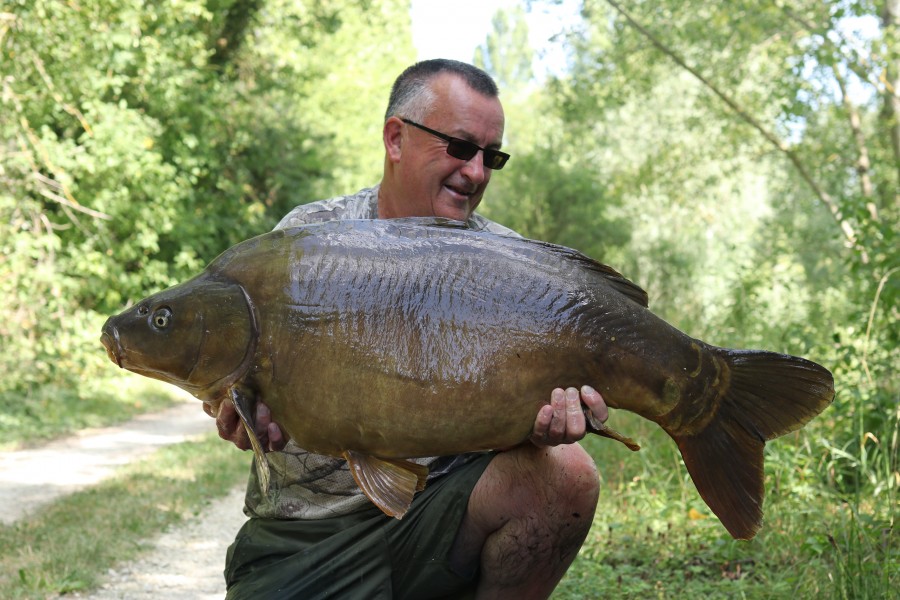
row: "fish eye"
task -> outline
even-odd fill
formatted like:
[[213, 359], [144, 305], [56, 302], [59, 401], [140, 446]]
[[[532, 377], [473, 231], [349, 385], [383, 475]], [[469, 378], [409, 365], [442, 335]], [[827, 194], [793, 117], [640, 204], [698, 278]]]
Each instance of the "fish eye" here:
[[169, 307], [159, 307], [153, 314], [150, 320], [151, 325], [158, 330], [163, 330], [169, 326], [171, 319], [172, 313]]

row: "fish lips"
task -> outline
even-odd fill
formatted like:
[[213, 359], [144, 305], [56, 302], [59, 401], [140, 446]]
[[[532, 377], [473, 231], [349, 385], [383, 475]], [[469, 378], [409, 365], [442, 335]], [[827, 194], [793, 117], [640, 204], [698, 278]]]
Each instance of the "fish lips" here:
[[120, 340], [120, 335], [118, 330], [114, 325], [107, 323], [103, 328], [100, 340], [106, 350], [108, 357], [119, 367], [138, 374], [157, 379], [161, 378], [159, 374], [155, 371], [142, 368], [137, 364], [132, 364], [128, 359], [128, 355]]
[[107, 321], [103, 328], [100, 340], [106, 350], [109, 359], [122, 369], [121, 355], [122, 351], [117, 329]]

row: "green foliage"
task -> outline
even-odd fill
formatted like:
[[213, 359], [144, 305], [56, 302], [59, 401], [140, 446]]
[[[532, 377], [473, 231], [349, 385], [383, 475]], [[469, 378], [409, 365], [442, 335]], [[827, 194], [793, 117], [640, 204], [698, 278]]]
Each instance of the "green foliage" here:
[[[482, 211], [529, 236], [573, 246], [612, 265], [648, 290], [653, 310], [693, 335], [724, 346], [766, 348], [810, 357], [834, 371], [838, 392], [834, 406], [800, 432], [768, 445], [766, 524], [759, 538], [748, 544], [730, 541], [697, 497], [669, 440], [637, 421], [616, 414], [617, 428], [650, 441], [637, 456], [601, 443], [593, 448], [607, 489], [592, 535], [557, 597], [595, 597], [613, 583], [622, 597], [885, 597], [900, 584], [896, 524], [900, 479], [900, 350], [900, 101], [900, 18], [892, 4], [849, 1], [698, 3], [684, 0], [584, 1], [581, 22], [567, 32], [570, 70], [540, 85], [533, 79], [523, 10], [504, 10], [475, 59], [502, 82], [510, 166], [494, 175]], [[0, 12], [0, 283], [0, 369], [0, 430], [8, 441], [46, 436], [167, 402], [154, 392], [133, 388], [118, 394], [97, 338], [104, 317], [147, 293], [182, 280], [234, 242], [267, 230], [296, 203], [352, 191], [377, 180], [381, 165], [380, 118], [392, 78], [412, 60], [407, 4], [394, 0], [181, 0], [72, 3], [61, 0], [14, 0]], [[28, 581], [85, 582], [87, 574], [56, 570]], [[44, 591], [73, 585], [55, 583], [29, 586]]]
[[[809, 357], [833, 370], [838, 391], [834, 406], [796, 435], [796, 440], [770, 444], [768, 520], [778, 532], [763, 531], [762, 546], [744, 546], [731, 557], [708, 558], [713, 538], [693, 546], [672, 540], [666, 526], [645, 531], [647, 518], [677, 526], [692, 506], [684, 503], [686, 483], [662, 475], [623, 500], [627, 486], [613, 485], [613, 500], [598, 512], [622, 515], [622, 502], [635, 502], [634, 522], [597, 540], [583, 564], [585, 582], [616, 579], [624, 597], [742, 596], [762, 597], [823, 594], [834, 597], [881, 597], [898, 584], [896, 524], [900, 479], [898, 347], [900, 308], [900, 193], [900, 127], [891, 90], [898, 72], [897, 15], [866, 2], [737, 3], [721, 4], [665, 0], [623, 3], [593, 0], [583, 2], [582, 21], [566, 34], [572, 69], [516, 103], [507, 113], [511, 162], [494, 180], [483, 210], [529, 235], [577, 247], [617, 268], [650, 292], [651, 309], [691, 334], [722, 346], [765, 348]], [[752, 561], [734, 587], [726, 588], [727, 570], [707, 569], [705, 583], [697, 584], [703, 566], [738, 556]], [[595, 597], [596, 591], [569, 581], [558, 597]], [[645, 464], [627, 460], [620, 468], [644, 481]], [[677, 551], [692, 556], [674, 567], [664, 556]], [[677, 458], [655, 456], [647, 462], [680, 463]], [[796, 577], [809, 560], [813, 575]], [[852, 33], [862, 23], [865, 35]]]
[[632, 415], [614, 412], [617, 428], [642, 443], [642, 451], [634, 453], [608, 440], [591, 437], [581, 442], [598, 463], [601, 479], [601, 497], [592, 529], [573, 566], [552, 596], [556, 600], [569, 600], [606, 597], [614, 586], [616, 598], [786, 598], [797, 597], [850, 598], [886, 598], [900, 581], [900, 545], [891, 529], [889, 497], [865, 500], [861, 511], [824, 490], [817, 478], [821, 466], [815, 458], [825, 449], [807, 436], [796, 435], [770, 443], [766, 449], [766, 485], [765, 518], [762, 530], [752, 542], [733, 540], [706, 507], [690, 481], [673, 442], [655, 426]]
[[532, 52], [527, 44], [528, 32], [524, 9], [499, 10], [493, 21], [495, 30], [477, 50], [474, 61], [502, 83], [501, 92], [507, 124], [503, 144], [513, 158], [505, 169], [492, 177], [489, 191], [480, 211], [528, 237], [556, 242], [599, 256], [628, 240], [628, 224], [611, 212], [619, 201], [609, 197], [597, 174], [583, 166], [585, 158], [577, 136], [567, 131], [563, 119], [559, 118], [554, 100], [535, 86], [531, 68]]
[[[97, 340], [104, 317], [148, 294], [194, 274], [226, 247], [269, 229], [295, 205], [373, 184], [380, 164], [379, 119], [392, 78], [410, 62], [412, 53], [405, 5], [397, 0], [305, 2], [278, 0], [97, 1], [82, 5], [58, 0], [18, 0], [0, 12], [0, 63], [4, 74], [0, 102], [0, 290], [8, 300], [0, 309], [0, 366], [8, 375], [0, 381], [4, 433], [87, 408], [83, 403], [102, 386], [87, 383], [110, 375], [112, 369]], [[77, 418], [58, 421], [43, 430], [57, 432], [84, 421]], [[114, 420], [133, 411], [107, 403], [106, 418]], [[120, 399], [136, 410], [140, 399]]]
[[533, 60], [533, 53], [529, 45], [527, 25], [525, 21], [525, 10], [521, 5], [507, 10], [501, 9], [492, 17], [492, 31], [484, 43], [476, 49], [473, 64], [491, 74], [505, 95], [531, 80], [533, 76], [532, 64]]

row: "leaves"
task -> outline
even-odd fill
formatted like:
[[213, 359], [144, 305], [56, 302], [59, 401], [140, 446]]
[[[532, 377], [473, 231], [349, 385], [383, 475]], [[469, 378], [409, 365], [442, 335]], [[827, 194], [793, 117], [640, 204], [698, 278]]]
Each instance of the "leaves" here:
[[[508, 111], [511, 162], [493, 178], [483, 210], [527, 234], [577, 247], [612, 265], [649, 291], [651, 308], [696, 337], [726, 346], [766, 348], [813, 358], [833, 371], [838, 389], [834, 405], [779, 450], [776, 443], [767, 448], [767, 472], [777, 476], [774, 497], [802, 498], [818, 511], [844, 500], [862, 518], [888, 522], [896, 518], [900, 463], [897, 409], [900, 387], [895, 368], [900, 362], [900, 271], [898, 154], [891, 97], [885, 94], [896, 46], [891, 27], [869, 2], [745, 2], [718, 4], [663, 0], [624, 3], [585, 0], [582, 22], [566, 33], [573, 67]], [[867, 529], [849, 534], [867, 543], [848, 546], [846, 561], [883, 561], [882, 550], [873, 550], [883, 533]], [[847, 570], [836, 584], [846, 593], [856, 572], [883, 590], [896, 580], [896, 570]], [[808, 546], [829, 561], [837, 561], [829, 546]], [[685, 489], [676, 486], [662, 502], [672, 506]], [[809, 530], [809, 523], [798, 523], [786, 536]], [[790, 511], [786, 521], [802, 521], [800, 512]]]
[[[381, 157], [377, 130], [391, 80], [410, 62], [412, 52], [405, 4], [394, 1], [180, 0], [71, 3], [60, 0], [22, 0], [5, 9], [0, 20], [0, 61], [4, 66], [0, 104], [0, 288], [8, 302], [0, 309], [1, 368], [14, 375], [0, 382], [0, 406], [15, 405], [50, 383], [77, 391], [84, 375], [99, 373], [104, 355], [96, 340], [103, 317], [150, 293], [194, 274], [220, 252], [236, 242], [267, 231], [295, 205], [374, 184]], [[362, 51], [377, 45], [387, 52]]]

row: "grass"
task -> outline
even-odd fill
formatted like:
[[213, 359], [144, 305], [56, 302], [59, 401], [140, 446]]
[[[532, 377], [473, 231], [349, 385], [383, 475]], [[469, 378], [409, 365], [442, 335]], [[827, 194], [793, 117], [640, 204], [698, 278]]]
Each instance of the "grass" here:
[[0, 452], [30, 446], [86, 428], [108, 426], [126, 421], [139, 414], [161, 410], [178, 402], [177, 389], [162, 383], [127, 373], [89, 379], [74, 387], [50, 385], [36, 388], [30, 393], [16, 394], [9, 392], [0, 395]]
[[[554, 600], [610, 598], [818, 598], [839, 600], [892, 598], [900, 585], [900, 542], [896, 529], [900, 475], [898, 467], [899, 408], [896, 412], [876, 429], [860, 425], [860, 435], [850, 441], [834, 442], [835, 425], [822, 418], [800, 432], [766, 445], [766, 517], [759, 535], [750, 542], [732, 540], [696, 493], [673, 443], [659, 428], [635, 416], [618, 410], [614, 415], [615, 427], [641, 442], [644, 448], [636, 454], [609, 440], [591, 437], [582, 442], [598, 463], [602, 479], [601, 498], [591, 532], [574, 564], [553, 596]], [[212, 435], [203, 441], [168, 447], [92, 489], [66, 497], [27, 520], [0, 529], [0, 586], [2, 598], [41, 598], [94, 587], [109, 568], [142, 552], [148, 540], [166, 528], [201, 512], [207, 502], [246, 480], [249, 458]], [[844, 412], [834, 409], [829, 417], [845, 428]], [[856, 412], [860, 418], [873, 410]]]
[[186, 442], [161, 449], [149, 458], [128, 466], [113, 478], [89, 489], [64, 497], [28, 519], [0, 528], [0, 588], [2, 597], [12, 599], [42, 598], [93, 588], [99, 583], [99, 576], [117, 563], [131, 559], [147, 548], [147, 541], [171, 526], [200, 513], [209, 501], [224, 494], [246, 480], [248, 469], [248, 456], [211, 434], [199, 442]]
[[767, 445], [765, 523], [754, 541], [734, 541], [700, 499], [686, 473], [673, 442], [652, 425], [632, 415], [615, 412], [616, 428], [643, 442], [644, 449], [635, 454], [596, 437], [582, 442], [596, 460], [603, 478], [601, 498], [591, 532], [576, 561], [553, 596], [554, 600], [592, 599], [605, 597], [674, 599], [690, 597], [717, 598], [792, 598], [879, 599], [891, 597], [900, 585], [900, 543], [893, 523], [897, 510], [895, 494], [840, 496], [816, 478], [816, 469], [827, 470], [823, 465], [809, 462], [808, 456], [827, 455], [827, 450], [797, 447], [810, 443], [811, 432], [798, 433]]

